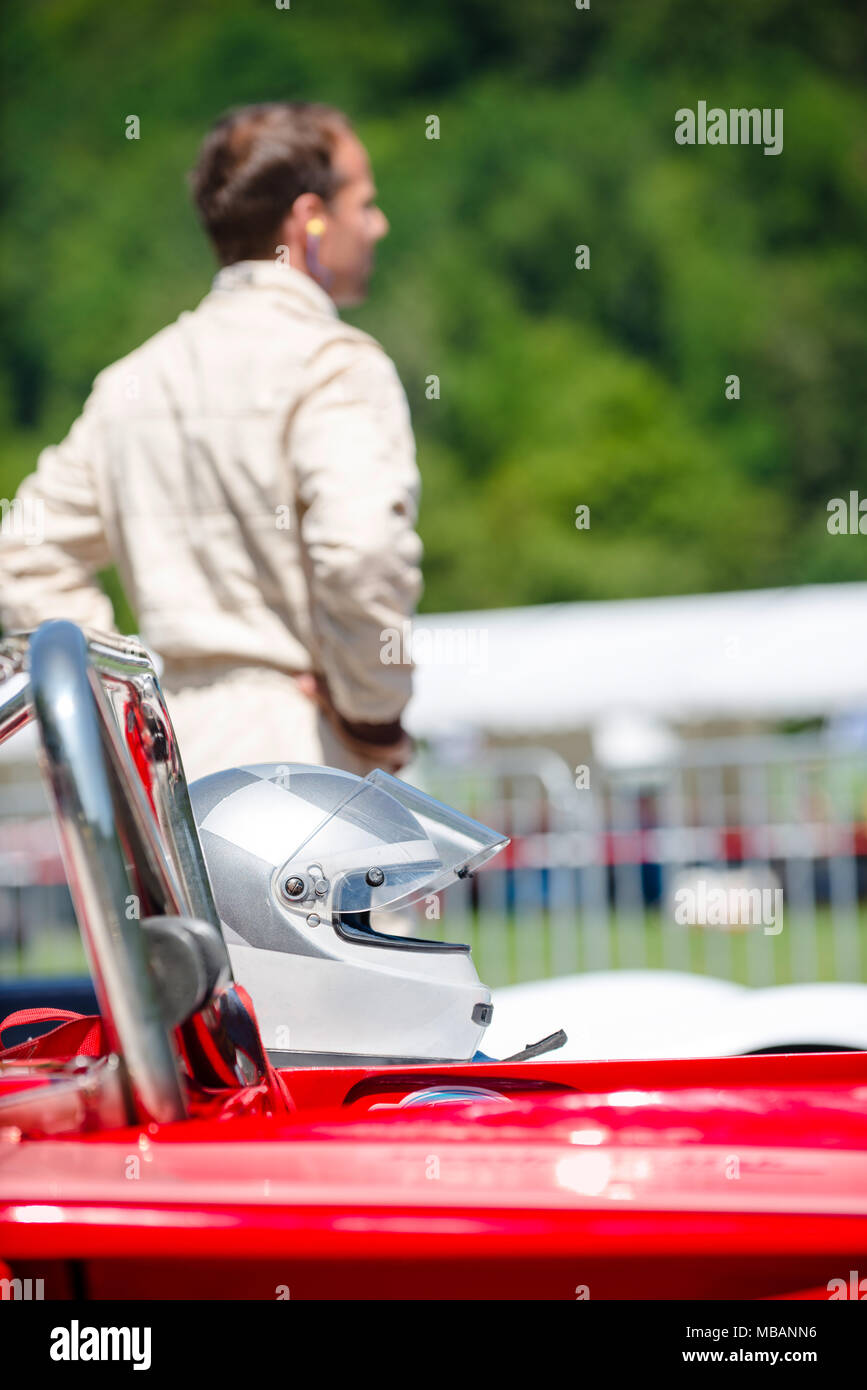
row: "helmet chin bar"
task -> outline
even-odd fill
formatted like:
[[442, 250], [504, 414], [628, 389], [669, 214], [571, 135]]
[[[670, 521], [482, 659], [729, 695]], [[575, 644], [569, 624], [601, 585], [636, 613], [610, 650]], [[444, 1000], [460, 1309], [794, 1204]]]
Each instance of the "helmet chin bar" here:
[[237, 977], [249, 990], [259, 1017], [265, 1046], [273, 1062], [280, 1065], [342, 1065], [467, 1061], [475, 1054], [492, 1015], [490, 993], [479, 981], [468, 945], [379, 932], [371, 923], [371, 908], [339, 913], [312, 928], [303, 913], [286, 912], [282, 949], [229, 948]]
[[229, 949], [236, 978], [249, 990], [254, 1002], [266, 1050], [275, 1065], [373, 1065], [468, 1061], [474, 1058], [491, 1015], [490, 992], [480, 983], [468, 949], [426, 952], [421, 942], [407, 945], [368, 939], [363, 945], [355, 938], [341, 942], [335, 930], [323, 928], [344, 949], [325, 957], [230, 944]]

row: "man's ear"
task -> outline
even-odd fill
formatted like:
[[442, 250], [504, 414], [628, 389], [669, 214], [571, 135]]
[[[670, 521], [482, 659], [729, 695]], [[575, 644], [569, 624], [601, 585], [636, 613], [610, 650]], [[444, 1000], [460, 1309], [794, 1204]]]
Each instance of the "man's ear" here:
[[308, 223], [316, 219], [325, 221], [325, 209], [323, 201], [314, 193], [303, 193], [296, 198], [286, 219], [297, 234], [302, 237], [307, 234]]
[[324, 204], [314, 193], [303, 193], [296, 198], [291, 208], [284, 217], [278, 229], [278, 244], [289, 248], [291, 264], [304, 268], [307, 244], [310, 233], [307, 225], [316, 219], [324, 220]]

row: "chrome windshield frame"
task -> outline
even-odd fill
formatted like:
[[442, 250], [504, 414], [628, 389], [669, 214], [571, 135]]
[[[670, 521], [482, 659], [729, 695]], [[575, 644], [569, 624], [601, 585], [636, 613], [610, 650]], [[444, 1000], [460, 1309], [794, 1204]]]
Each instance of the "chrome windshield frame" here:
[[[120, 1059], [127, 1088], [129, 1121], [176, 1121], [187, 1114], [187, 1078], [205, 1088], [237, 1087], [263, 1080], [268, 1068], [245, 1005], [238, 995], [196, 828], [180, 753], [153, 663], [146, 649], [134, 640], [83, 631], [68, 621], [56, 620], [0, 643], [0, 743], [33, 721], [40, 737], [40, 768], [53, 805], [68, 882], [109, 1043]], [[147, 961], [147, 943], [138, 921], [142, 880], [147, 882], [150, 912], [193, 916], [210, 926], [221, 963], [219, 982], [206, 1006], [175, 1033], [166, 1026]]]

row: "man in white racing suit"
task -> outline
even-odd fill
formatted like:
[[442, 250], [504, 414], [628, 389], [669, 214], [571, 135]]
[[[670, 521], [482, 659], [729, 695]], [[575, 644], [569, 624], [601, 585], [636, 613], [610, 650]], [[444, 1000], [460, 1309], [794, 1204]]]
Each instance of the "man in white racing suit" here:
[[412, 749], [399, 721], [411, 691], [411, 665], [387, 659], [419, 596], [421, 545], [415, 530], [420, 483], [407, 401], [392, 361], [371, 336], [341, 321], [336, 310], [364, 299], [376, 244], [389, 227], [377, 205], [367, 153], [341, 112], [319, 104], [277, 103], [240, 109], [221, 119], [207, 137], [192, 175], [193, 197], [222, 267], [204, 301], [98, 376], [84, 408], [63, 443], [45, 449], [18, 492], [23, 514], [40, 517], [40, 535], [0, 535], [0, 618], [6, 630], [30, 628], [49, 618], [67, 618], [93, 630], [116, 631], [111, 605], [94, 574], [115, 562], [145, 641], [164, 660], [163, 686], [189, 780], [227, 766], [280, 759], [337, 766], [364, 776], [375, 765], [396, 773]]

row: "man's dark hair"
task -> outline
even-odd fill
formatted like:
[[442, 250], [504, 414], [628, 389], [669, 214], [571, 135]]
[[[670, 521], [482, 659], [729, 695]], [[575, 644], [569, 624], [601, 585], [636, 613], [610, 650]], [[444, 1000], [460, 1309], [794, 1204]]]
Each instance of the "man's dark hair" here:
[[333, 154], [338, 135], [352, 131], [347, 116], [336, 108], [320, 103], [298, 102], [257, 104], [233, 110], [221, 117], [206, 137], [190, 177], [191, 190], [200, 217], [223, 266], [245, 259], [270, 259], [275, 253], [279, 226], [300, 193], [313, 192], [329, 203], [343, 182], [333, 167]]

